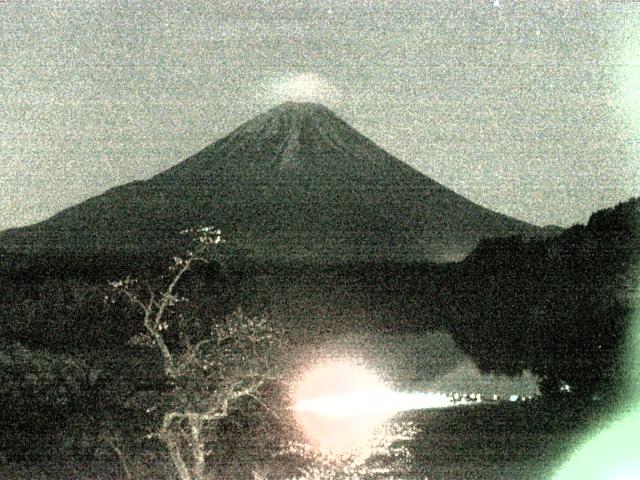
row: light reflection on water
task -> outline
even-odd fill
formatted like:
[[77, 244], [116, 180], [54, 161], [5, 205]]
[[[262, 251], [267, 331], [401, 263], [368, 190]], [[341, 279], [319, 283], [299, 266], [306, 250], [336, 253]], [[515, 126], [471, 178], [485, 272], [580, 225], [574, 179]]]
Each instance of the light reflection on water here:
[[377, 375], [362, 365], [350, 360], [332, 360], [323, 362], [306, 371], [295, 388], [293, 409], [298, 424], [311, 444], [322, 451], [344, 452], [369, 450], [379, 439], [376, 435], [381, 431], [386, 423], [398, 413], [409, 410], [446, 407], [452, 404], [449, 398], [442, 394], [418, 392], [398, 392], [386, 386]]
[[[301, 443], [289, 442], [289, 458], [295, 457], [306, 460], [300, 474], [281, 478], [300, 480], [317, 479], [352, 479], [365, 480], [399, 478], [410, 480], [449, 480], [457, 478], [516, 478], [524, 480], [545, 480], [552, 477], [553, 468], [559, 459], [566, 458], [577, 433], [581, 428], [585, 413], [576, 415], [571, 408], [558, 410], [539, 400], [528, 402], [492, 402], [458, 405], [454, 408], [438, 408], [415, 410], [395, 415], [370, 429], [360, 442], [349, 444], [349, 448], [338, 449], [331, 445], [326, 446], [308, 441]], [[343, 417], [324, 417], [326, 428], [333, 434], [350, 419]]]
[[386, 416], [409, 410], [447, 407], [452, 405], [452, 399], [443, 394], [428, 392], [398, 392], [387, 389], [370, 390], [351, 392], [338, 395], [329, 395], [316, 398], [298, 401], [294, 408], [300, 412], [311, 412], [324, 417], [357, 417], [377, 415]]
[[322, 479], [367, 479], [410, 478], [414, 479], [485, 478], [503, 478], [506, 471], [512, 478], [535, 479], [549, 478], [548, 470], [559, 448], [566, 444], [567, 437], [560, 428], [551, 433], [538, 425], [555, 424], [557, 414], [539, 401], [525, 402], [454, 402], [452, 398], [441, 393], [396, 391], [384, 383], [370, 370], [353, 361], [318, 362], [303, 373], [292, 392], [294, 399], [291, 410], [306, 441], [286, 443], [284, 456], [304, 459], [298, 476], [288, 477], [295, 480]]
[[290, 442], [283, 453], [284, 455], [295, 456], [306, 460], [304, 466], [299, 469], [299, 474], [287, 480], [354, 479], [385, 478], [406, 478], [406, 474], [412, 469], [412, 455], [407, 445], [420, 432], [414, 423], [409, 421], [387, 421], [372, 428], [368, 433], [365, 441], [352, 443], [349, 448], [338, 449], [334, 446], [312, 445], [296, 442]]
[[444, 394], [421, 392], [399, 392], [388, 386], [372, 371], [356, 361], [343, 359], [320, 361], [303, 373], [293, 390], [294, 403], [291, 408], [307, 442], [289, 442], [282, 454], [305, 459], [304, 464], [295, 480], [342, 478], [346, 479], [379, 478], [394, 478], [398, 475], [403, 476], [411, 469], [412, 455], [408, 446], [420, 431], [414, 422], [401, 419], [397, 414], [411, 410], [443, 408], [453, 405], [451, 399]]
[[411, 410], [448, 407], [452, 405], [451, 400], [443, 394], [415, 392], [397, 392], [390, 390], [375, 390], [345, 393], [341, 395], [333, 395], [298, 401], [294, 407], [296, 420], [313, 446], [327, 452], [341, 452], [356, 451], [362, 453], [376, 448], [382, 438], [379, 433], [387, 428], [390, 421], [399, 413]]

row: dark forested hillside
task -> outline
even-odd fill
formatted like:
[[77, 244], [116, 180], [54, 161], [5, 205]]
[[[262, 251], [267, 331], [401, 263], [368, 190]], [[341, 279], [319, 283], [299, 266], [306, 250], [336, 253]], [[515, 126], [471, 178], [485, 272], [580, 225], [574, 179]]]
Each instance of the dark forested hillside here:
[[620, 369], [620, 355], [627, 330], [633, 284], [637, 277], [638, 254], [640, 250], [638, 230], [640, 215], [640, 199], [632, 199], [615, 207], [594, 213], [586, 226], [576, 225], [554, 238], [525, 240], [519, 237], [484, 240], [466, 260], [457, 266], [448, 281], [444, 296], [450, 330], [461, 347], [485, 370], [515, 374], [529, 368], [543, 379], [543, 390], [548, 393], [570, 390], [587, 394], [610, 392], [624, 373]]

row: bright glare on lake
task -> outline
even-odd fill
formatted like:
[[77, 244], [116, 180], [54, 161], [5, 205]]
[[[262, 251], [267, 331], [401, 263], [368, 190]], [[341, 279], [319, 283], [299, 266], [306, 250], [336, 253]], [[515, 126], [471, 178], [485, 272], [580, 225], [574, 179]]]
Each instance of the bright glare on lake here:
[[400, 412], [409, 410], [446, 407], [451, 405], [450, 398], [441, 394], [416, 392], [398, 392], [386, 386], [377, 375], [365, 367], [349, 360], [342, 360], [323, 363], [312, 368], [301, 378], [294, 391], [294, 409], [296, 418], [308, 439], [321, 449], [339, 451], [364, 448], [370, 441], [378, 427]]

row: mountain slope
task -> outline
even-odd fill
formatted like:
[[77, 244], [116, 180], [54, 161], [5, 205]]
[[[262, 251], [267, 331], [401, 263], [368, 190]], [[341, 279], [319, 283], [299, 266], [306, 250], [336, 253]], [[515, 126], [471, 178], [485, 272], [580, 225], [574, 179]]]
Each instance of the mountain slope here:
[[539, 228], [478, 206], [418, 172], [378, 147], [320, 104], [286, 102], [252, 119], [230, 134], [172, 168], [148, 180], [121, 186], [64, 211], [36, 225], [4, 232], [0, 240], [5, 247], [33, 250], [47, 248], [101, 252], [153, 249], [174, 239], [181, 229], [195, 225], [213, 225], [222, 229], [226, 237], [260, 261], [307, 261], [328, 263], [384, 260], [447, 260], [459, 258], [471, 250], [480, 238], [515, 234], [534, 235], [540, 232]]

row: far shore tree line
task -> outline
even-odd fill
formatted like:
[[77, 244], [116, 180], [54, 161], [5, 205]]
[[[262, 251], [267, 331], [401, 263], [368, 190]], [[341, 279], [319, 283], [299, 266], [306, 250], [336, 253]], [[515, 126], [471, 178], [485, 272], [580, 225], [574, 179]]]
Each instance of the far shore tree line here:
[[569, 393], [579, 396], [600, 398], [617, 394], [626, 379], [625, 366], [621, 363], [632, 312], [633, 293], [640, 276], [640, 199], [632, 199], [613, 208], [600, 211], [592, 215], [587, 225], [575, 225], [554, 238], [529, 240], [518, 237], [491, 239], [482, 242], [470, 256], [455, 269], [443, 294], [449, 330], [463, 350], [470, 355], [483, 370], [514, 375], [528, 369], [540, 377], [542, 394], [553, 396]]

